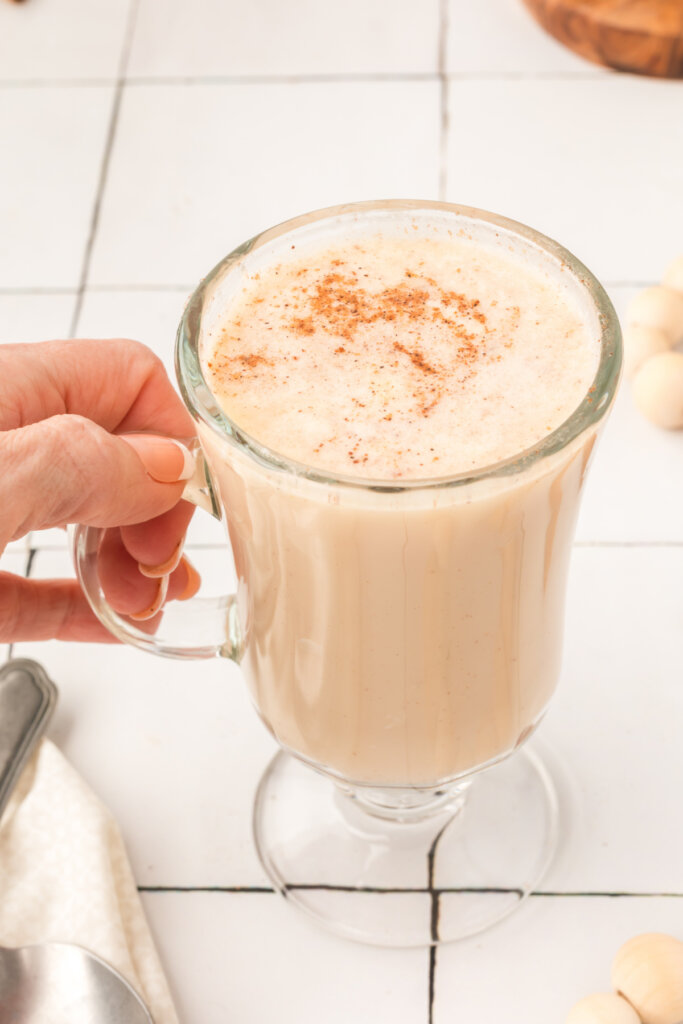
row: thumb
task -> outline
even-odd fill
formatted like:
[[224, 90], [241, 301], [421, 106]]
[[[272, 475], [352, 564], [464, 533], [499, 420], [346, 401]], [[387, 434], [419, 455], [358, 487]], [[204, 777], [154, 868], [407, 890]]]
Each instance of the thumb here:
[[151, 519], [173, 507], [182, 496], [183, 484], [193, 473], [193, 458], [181, 442], [151, 434], [117, 435], [111, 434], [89, 419], [74, 415], [59, 415], [28, 426], [0, 434], [0, 541], [18, 537], [29, 531], [76, 522], [100, 526], [127, 525]]

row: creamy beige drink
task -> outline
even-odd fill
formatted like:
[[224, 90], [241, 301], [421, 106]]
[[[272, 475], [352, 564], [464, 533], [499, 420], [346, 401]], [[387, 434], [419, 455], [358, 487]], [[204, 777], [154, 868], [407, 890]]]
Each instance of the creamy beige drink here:
[[[404, 216], [397, 221], [345, 225], [338, 238], [311, 236], [271, 250], [266, 246], [231, 272], [230, 287], [216, 289], [204, 312], [200, 352], [205, 382], [232, 424], [270, 451], [310, 469], [277, 469], [277, 457], [260, 463], [200, 423], [200, 434], [224, 509], [237, 562], [245, 676], [264, 720], [285, 747], [348, 780], [378, 786], [432, 786], [502, 757], [527, 737], [548, 703], [559, 671], [567, 563], [581, 486], [596, 433], [592, 428], [559, 450], [512, 472], [486, 475], [486, 468], [534, 448], [564, 423], [588, 393], [599, 362], [599, 324], [559, 262], [518, 245], [491, 229], [477, 236]], [[478, 478], [446, 487], [433, 481], [464, 474]]]

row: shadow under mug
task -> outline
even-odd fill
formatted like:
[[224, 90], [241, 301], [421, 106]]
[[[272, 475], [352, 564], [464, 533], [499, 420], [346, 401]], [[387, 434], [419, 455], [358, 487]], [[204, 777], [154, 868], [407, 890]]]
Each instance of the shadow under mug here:
[[[97, 616], [118, 639], [154, 653], [180, 658], [228, 657], [240, 663], [257, 710], [282, 747], [261, 781], [254, 813], [255, 842], [265, 868], [279, 891], [325, 926], [359, 941], [402, 946], [433, 944], [478, 932], [517, 907], [546, 869], [557, 840], [557, 804], [549, 775], [533, 751], [519, 749], [534, 731], [556, 686], [560, 665], [567, 569], [581, 490], [597, 434], [615, 394], [621, 363], [620, 331], [612, 305], [595, 277], [563, 247], [529, 228], [483, 211], [428, 201], [384, 201], [335, 207], [293, 219], [250, 240], [231, 253], [203, 280], [188, 302], [177, 334], [176, 367], [182, 396], [197, 426], [196, 471], [183, 496], [225, 522], [239, 583], [233, 596], [168, 604], [154, 619], [142, 624], [115, 613], [106, 600], [97, 573], [103, 530], [77, 527], [73, 555], [81, 584]], [[247, 273], [286, 258], [290, 247], [368, 232], [390, 233], [414, 228], [498, 248], [544, 271], [578, 308], [599, 344], [599, 364], [590, 389], [568, 419], [529, 450], [470, 474], [403, 482], [328, 474], [288, 459], [244, 433], [221, 409], [204, 379], [200, 352]]]

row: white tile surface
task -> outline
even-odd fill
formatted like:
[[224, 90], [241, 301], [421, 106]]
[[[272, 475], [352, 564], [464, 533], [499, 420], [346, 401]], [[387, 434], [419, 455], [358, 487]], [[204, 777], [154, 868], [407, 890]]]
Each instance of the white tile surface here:
[[438, 185], [439, 91], [435, 82], [291, 84], [287, 85], [135, 86], [126, 89], [89, 280], [96, 284], [183, 284], [195, 282], [237, 244], [286, 218], [325, 205], [372, 197], [434, 196]]
[[[112, 811], [121, 826], [138, 883], [152, 885], [267, 885], [253, 848], [251, 836], [251, 807], [258, 780], [275, 747], [249, 702], [239, 670], [232, 663], [218, 661], [185, 663], [163, 659], [118, 645], [76, 644], [53, 641], [16, 644], [15, 656], [33, 657], [43, 664], [60, 689], [60, 699], [48, 733]], [[73, 576], [66, 552], [38, 552], [31, 576], [54, 577]], [[227, 588], [216, 552], [194, 552], [192, 557], [212, 594]]]
[[144, 291], [126, 290], [85, 292], [77, 332], [78, 337], [91, 338], [118, 337], [135, 339], [149, 346], [163, 361], [170, 378], [175, 382], [174, 357], [175, 335], [186, 302], [191, 291], [182, 289]]
[[437, 71], [439, 0], [425, 0], [418, 4], [405, 0], [351, 0], [332, 4], [309, 0], [290, 0], [286, 4], [268, 0], [239, 5], [218, 0], [200, 0], [190, 5], [180, 0], [141, 0], [129, 70], [132, 76], [156, 76], [295, 75], [354, 73], [425, 73]]
[[[16, 554], [25, 562], [29, 552], [30, 538], [30, 534], [7, 543], [3, 552], [1, 558], [12, 556]], [[7, 571], [16, 571], [14, 568]], [[3, 567], [0, 560], [0, 568]]]
[[679, 83], [607, 74], [594, 80], [453, 80], [450, 85], [447, 199], [493, 210], [527, 223], [562, 242], [604, 280], [636, 282], [658, 278], [664, 264], [680, 252], [683, 209], [680, 169], [683, 160], [683, 103]]
[[521, 910], [488, 933], [438, 950], [433, 1024], [450, 1024], [454, 1021], [466, 1021], [478, 1024], [520, 1023], [527, 1024], [548, 1024], [563, 1021], [572, 1004], [594, 991], [610, 991], [610, 969], [612, 958], [621, 944], [632, 936], [643, 932], [662, 931], [683, 937], [680, 899], [670, 898], [576, 898], [564, 899], [532, 898]]
[[3, 156], [0, 168], [0, 286], [4, 288], [39, 287], [77, 287], [97, 185], [112, 96], [111, 87], [103, 86], [89, 88], [63, 87], [52, 89], [23, 87], [0, 89], [0, 137], [3, 141]]
[[638, 411], [633, 402], [629, 382], [624, 381], [590, 469], [576, 535], [579, 543], [683, 542], [683, 435], [679, 432], [663, 431], [650, 424]]
[[538, 737], [551, 754], [551, 766], [558, 779], [562, 804], [562, 845], [558, 859], [541, 887], [548, 890], [622, 892], [683, 892], [683, 820], [680, 815], [681, 735], [683, 728], [683, 690], [680, 683], [683, 660], [683, 608], [678, 597], [683, 571], [683, 548], [624, 547], [575, 549], [572, 556], [564, 662], [560, 685]]
[[281, 897], [271, 894], [143, 893], [143, 901], [175, 996], [179, 1019], [207, 1024], [271, 1024], [350, 1024], [374, 1024], [378, 1021], [391, 1021], [400, 1024], [424, 1024], [428, 1013], [427, 952], [423, 950], [391, 951], [349, 943], [321, 931], [287, 905]]
[[0, 10], [0, 80], [93, 79], [111, 78], [116, 74], [123, 42], [128, 6], [127, 0], [60, 0], [59, 4], [44, 0], [32, 0], [24, 4], [4, 4]]
[[597, 66], [587, 62], [559, 44], [537, 24], [521, 0], [481, 0], [471, 3], [464, 3], [460, 0], [448, 0], [448, 30], [447, 69], [450, 73], [545, 74], [563, 75], [600, 73]]
[[76, 293], [56, 294], [21, 294], [0, 294], [0, 344], [9, 344], [23, 342], [32, 342], [67, 337]]
[[6, 549], [0, 553], [0, 571], [23, 576], [25, 573], [29, 553], [27, 549], [22, 550], [18, 549]]
[[[578, 543], [683, 542], [683, 472], [683, 433], [658, 430], [642, 417], [633, 404], [630, 381], [622, 379], [620, 391], [597, 448], [593, 464], [588, 477], [576, 534]], [[637, 288], [612, 286], [607, 288], [623, 325], [627, 304], [637, 292]], [[653, 284], [658, 280], [663, 268], [659, 266]]]

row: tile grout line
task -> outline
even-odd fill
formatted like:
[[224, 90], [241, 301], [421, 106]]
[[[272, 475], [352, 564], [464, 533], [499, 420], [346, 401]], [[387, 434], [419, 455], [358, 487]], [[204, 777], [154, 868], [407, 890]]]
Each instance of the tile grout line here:
[[[379, 895], [421, 894], [439, 897], [444, 894], [470, 894], [474, 893], [499, 894], [521, 894], [520, 890], [515, 888], [476, 887], [448, 888], [428, 887], [379, 887], [347, 886], [323, 883], [319, 884], [308, 883], [288, 886], [288, 890], [309, 890]], [[558, 899], [594, 898], [611, 899], [683, 899], [683, 892], [666, 891], [552, 890], [534, 890], [527, 895], [529, 899], [545, 898]], [[279, 895], [278, 890], [268, 886], [233, 886], [211, 885], [186, 886], [156, 885], [138, 885], [137, 890], [142, 893], [162, 894], [169, 893], [189, 894], [198, 893], [251, 894]], [[432, 928], [432, 937], [438, 939], [438, 935]]]
[[141, 893], [209, 893], [242, 894], [251, 893], [276, 895], [278, 891], [271, 887], [265, 886], [191, 886], [137, 885], [137, 891]]
[[587, 540], [583, 541], [574, 541], [573, 547], [582, 549], [591, 548], [614, 549], [661, 549], [678, 548], [683, 547], [683, 541], [679, 540], [652, 541], [611, 541], [607, 540], [601, 541], [594, 541]]
[[[284, 85], [367, 82], [372, 83], [411, 81], [439, 81], [441, 72], [349, 72], [329, 73], [320, 72], [311, 74], [207, 75], [180, 75], [130, 76], [125, 78], [125, 87], [204, 85]], [[603, 72], [590, 70], [573, 72], [547, 71], [530, 72], [525, 70], [511, 71], [482, 70], [478, 71], [444, 72], [445, 78], [451, 80], [498, 81], [612, 81], [612, 76]], [[118, 83], [118, 78], [98, 78], [13, 79], [0, 80], [0, 89], [38, 88], [104, 88]]]
[[30, 546], [28, 551], [24, 575], [28, 580], [31, 576], [31, 573], [33, 566], [35, 558], [38, 552], [38, 549], [32, 546]]
[[108, 127], [91, 218], [89, 232], [85, 247], [80, 277], [75, 300], [69, 332], [69, 337], [74, 337], [78, 328], [85, 293], [88, 283], [92, 253], [99, 223], [101, 206], [108, 175], [112, 151], [117, 129], [126, 72], [131, 50], [138, 9], [140, 0], [130, 0], [127, 21], [116, 80]]
[[427, 857], [428, 890], [430, 894], [430, 940], [428, 964], [428, 1024], [434, 1024], [434, 1012], [438, 958], [439, 925], [441, 893], [434, 885], [436, 856], [439, 842], [450, 823], [452, 819], [449, 819], [436, 835], [430, 847]]
[[448, 81], [446, 72], [448, 33], [448, 0], [440, 0], [439, 15], [438, 68], [440, 115], [438, 198], [443, 202], [446, 197], [448, 174], [449, 105], [448, 107], [449, 94]]

